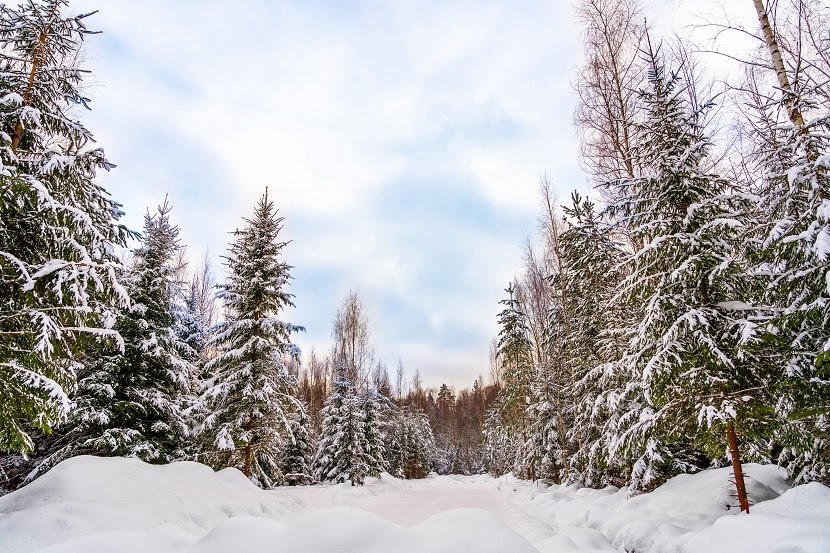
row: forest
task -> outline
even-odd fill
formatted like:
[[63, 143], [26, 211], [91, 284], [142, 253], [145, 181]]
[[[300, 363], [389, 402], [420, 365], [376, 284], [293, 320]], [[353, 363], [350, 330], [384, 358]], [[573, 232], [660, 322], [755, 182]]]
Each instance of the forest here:
[[[83, 58], [93, 14], [73, 15], [69, 0], [27, 0], [18, 6], [0, 4], [0, 453], [0, 493], [12, 492], [74, 456], [134, 457], [155, 465], [190, 459], [217, 469], [235, 467], [261, 488], [329, 482], [360, 484], [383, 473], [410, 480], [437, 474], [484, 474], [590, 487], [627, 486], [634, 493], [650, 491], [678, 474], [731, 466], [740, 510], [750, 510], [742, 462], [780, 465], [793, 483], [830, 482], [830, 136], [830, 14], [825, 4], [810, 0], [753, 0], [754, 28], [720, 20], [698, 24], [716, 38], [702, 45], [671, 29], [651, 28], [639, 0], [579, 0], [573, 3], [584, 55], [573, 82], [578, 101], [573, 120], [592, 194], [558, 194], [576, 187], [541, 176], [539, 224], [528, 243], [521, 268], [496, 307], [500, 332], [491, 343], [490, 363], [469, 389], [427, 388], [399, 362], [394, 375], [375, 354], [369, 315], [360, 292], [349, 292], [332, 318], [330, 350], [301, 352], [292, 340], [304, 327], [283, 320], [284, 311], [303, 299], [291, 294], [291, 260], [284, 259], [283, 216], [273, 186], [266, 189], [232, 236], [219, 270], [207, 256], [200, 266], [189, 266], [172, 205], [164, 197], [147, 213], [142, 230], [122, 225], [123, 207], [98, 182], [96, 174], [115, 169], [82, 121], [89, 102]], [[710, 70], [711, 59], [725, 59], [740, 69], [721, 79]], [[730, 51], [725, 37], [736, 34], [753, 41], [751, 51]]]

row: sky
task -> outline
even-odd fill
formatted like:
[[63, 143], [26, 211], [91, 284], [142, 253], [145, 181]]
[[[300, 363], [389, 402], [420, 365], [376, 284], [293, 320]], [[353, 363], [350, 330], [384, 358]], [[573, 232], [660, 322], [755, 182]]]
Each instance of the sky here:
[[[69, 9], [79, 12], [98, 10], [87, 25], [103, 33], [89, 37], [85, 52], [92, 109], [82, 117], [116, 168], [99, 180], [125, 208], [127, 226], [139, 230], [144, 213], [168, 197], [192, 261], [208, 250], [218, 265], [234, 229], [239, 228], [267, 187], [284, 220], [285, 260], [293, 266], [291, 288], [297, 307], [284, 314], [285, 319], [308, 329], [296, 338], [303, 351], [328, 352], [332, 317], [349, 290], [358, 289], [367, 307], [376, 354], [393, 370], [400, 358], [410, 375], [417, 369], [426, 385], [468, 386], [480, 374], [488, 374], [490, 341], [498, 332], [496, 318], [506, 285], [520, 270], [523, 244], [537, 226], [539, 177], [547, 173], [564, 201], [573, 189], [588, 190], [578, 159], [578, 140], [572, 121], [576, 98], [572, 85], [582, 46], [569, 1], [514, 1], [458, 0], [389, 2], [361, 1], [74, 0]], [[657, 18], [683, 18], [690, 7], [658, 1], [650, 8]]]

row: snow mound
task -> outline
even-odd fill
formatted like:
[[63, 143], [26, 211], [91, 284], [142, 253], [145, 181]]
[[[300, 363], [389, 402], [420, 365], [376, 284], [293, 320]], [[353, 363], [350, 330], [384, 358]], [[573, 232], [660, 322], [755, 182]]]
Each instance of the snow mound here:
[[[125, 535], [138, 535], [148, 530], [178, 539], [200, 536], [218, 522], [234, 516], [282, 518], [296, 509], [296, 502], [278, 498], [264, 492], [251, 483], [237, 469], [226, 469], [218, 472], [198, 463], [182, 462], [165, 465], [151, 465], [135, 459], [78, 456], [63, 462], [30, 485], [0, 498], [0, 551], [21, 553], [39, 550], [51, 544], [102, 532], [119, 532]], [[125, 544], [133, 540], [125, 538]]]
[[616, 549], [633, 553], [711, 553], [714, 546], [723, 551], [755, 553], [830, 553], [830, 488], [817, 483], [791, 488], [784, 470], [772, 465], [746, 464], [744, 468], [749, 497], [752, 504], [749, 515], [740, 513], [734, 497], [731, 466], [678, 476], [652, 492], [629, 498], [627, 489], [608, 488], [599, 490], [569, 486], [534, 487], [508, 478], [500, 480], [499, 487], [510, 492], [514, 501], [559, 531], [558, 539], [575, 527], [593, 528], [601, 532]]
[[817, 483], [811, 483], [788, 490], [778, 498], [760, 504], [750, 509], [750, 516], [720, 517], [712, 526], [684, 537], [677, 548], [684, 553], [711, 553], [711, 544], [715, 544], [727, 551], [750, 551], [758, 553], [774, 552], [799, 553], [827, 553], [830, 549], [830, 488]]
[[259, 490], [234, 468], [217, 472], [197, 463], [185, 462], [154, 466], [134, 459], [82, 457], [67, 460], [30, 485], [0, 498], [0, 553], [182, 553], [276, 553], [286, 551], [309, 553], [445, 553], [470, 550], [479, 553], [531, 553], [537, 549], [493, 514], [481, 509], [456, 509], [440, 513], [407, 528], [365, 511], [348, 507], [336, 507], [305, 511], [302, 495], [331, 490], [340, 498], [377, 494], [410, 486], [390, 477], [388, 482], [370, 482], [368, 489], [355, 489], [340, 485], [289, 489], [298, 492], [295, 499], [280, 497], [278, 493]]

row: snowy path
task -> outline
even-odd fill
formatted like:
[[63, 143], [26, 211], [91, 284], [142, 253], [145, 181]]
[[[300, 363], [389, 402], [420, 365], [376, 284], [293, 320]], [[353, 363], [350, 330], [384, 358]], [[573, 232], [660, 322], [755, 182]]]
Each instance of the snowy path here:
[[338, 487], [316, 487], [310, 495], [307, 490], [283, 489], [273, 492], [279, 496], [301, 499], [307, 512], [332, 507], [350, 507], [366, 511], [399, 525], [411, 527], [437, 515], [450, 511], [462, 509], [480, 509], [488, 512], [512, 529], [538, 550], [544, 553], [599, 551], [616, 551], [602, 534], [595, 530], [570, 526], [555, 527], [541, 520], [520, 506], [511, 501], [508, 491], [500, 491], [497, 483], [493, 481], [461, 483], [450, 478], [438, 478], [403, 483], [399, 486], [376, 489]]
[[264, 491], [252, 485], [236, 468], [219, 471], [191, 462], [151, 465], [132, 459], [80, 456], [65, 461], [28, 486], [0, 498], [0, 552], [5, 553], [278, 553], [288, 551], [302, 553], [570, 553], [599, 552], [630, 551], [640, 553], [710, 553], [714, 550], [741, 553], [827, 553], [830, 549], [830, 488], [816, 483], [791, 488], [782, 469], [773, 466], [747, 464], [749, 495], [755, 501], [750, 516], [728, 507], [732, 501], [731, 466], [676, 477], [652, 492], [629, 498], [625, 490], [580, 488], [576, 486], [541, 487], [506, 476], [496, 480], [486, 476], [440, 476], [418, 481], [404, 481], [387, 476], [368, 480], [363, 488], [329, 484]]

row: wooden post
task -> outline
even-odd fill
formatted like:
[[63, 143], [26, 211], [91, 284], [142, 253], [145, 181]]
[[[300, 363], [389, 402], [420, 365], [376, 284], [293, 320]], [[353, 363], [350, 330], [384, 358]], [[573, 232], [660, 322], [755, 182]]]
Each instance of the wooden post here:
[[730, 423], [727, 428], [727, 435], [735, 482], [740, 509], [743, 512], [749, 513], [749, 504], [742, 467], [734, 424]]

